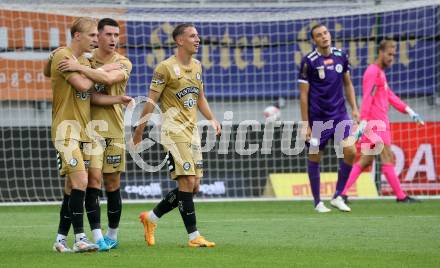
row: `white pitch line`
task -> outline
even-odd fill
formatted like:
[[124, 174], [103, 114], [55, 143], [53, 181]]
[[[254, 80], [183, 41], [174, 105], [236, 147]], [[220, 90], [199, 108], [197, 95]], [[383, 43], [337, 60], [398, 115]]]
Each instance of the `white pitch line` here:
[[[198, 220], [198, 222], [203, 223], [227, 223], [250, 222], [256, 222], [261, 221], [261, 222], [298, 221], [319, 220], [323, 220], [325, 216], [324, 215], [320, 216], [312, 217], [307, 217], [269, 218], [258, 218], [236, 219], [230, 219], [208, 220]], [[1, 225], [0, 229], [6, 229], [35, 228], [52, 227], [54, 228], [58, 225], [54, 224], [45, 224], [43, 225]], [[387, 219], [394, 216], [351, 216], [347, 215], [347, 218], [351, 220], [376, 220]], [[402, 215], [398, 216], [395, 216], [395, 218], [402, 218], [400, 217], [419, 219], [440, 218], [440, 216], [432, 215], [425, 215], [427, 216], [419, 215]], [[128, 226], [133, 225], [141, 225], [137, 222], [123, 222], [119, 224]], [[170, 224], [170, 221], [163, 224], [166, 225]]]

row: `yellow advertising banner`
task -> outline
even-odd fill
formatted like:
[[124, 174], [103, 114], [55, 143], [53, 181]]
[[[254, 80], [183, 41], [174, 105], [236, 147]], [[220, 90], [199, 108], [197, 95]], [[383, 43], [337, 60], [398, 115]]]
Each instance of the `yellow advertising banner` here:
[[[275, 197], [286, 198], [290, 198], [294, 197], [299, 198], [312, 197], [308, 175], [307, 173], [272, 173], [268, 181], [271, 187], [266, 187], [266, 189], [272, 188]], [[377, 190], [369, 173], [362, 173], [354, 185], [350, 189], [347, 194], [352, 197], [377, 197], [378, 195]], [[337, 173], [331, 172], [323, 172], [321, 175], [321, 185], [320, 189], [321, 197], [331, 197], [335, 191], [337, 179]]]

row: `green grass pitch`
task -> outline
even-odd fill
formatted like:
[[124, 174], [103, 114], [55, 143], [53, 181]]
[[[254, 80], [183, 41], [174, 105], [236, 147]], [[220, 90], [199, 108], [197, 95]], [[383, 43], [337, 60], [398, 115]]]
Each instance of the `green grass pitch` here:
[[[34, 206], [0, 207], [0, 267], [152, 267], [319, 267], [440, 267], [440, 201], [436, 200], [425, 201], [419, 204], [398, 204], [391, 200], [360, 201], [355, 199], [351, 205], [353, 212], [344, 213], [334, 210], [327, 214], [318, 214], [313, 211], [311, 201], [305, 202], [242, 202], [196, 203], [198, 228], [205, 237], [216, 242], [218, 247], [210, 249], [206, 248], [193, 249], [186, 246], [187, 236], [179, 214], [176, 210], [163, 217], [159, 223], [156, 233], [156, 247], [147, 247], [143, 239], [143, 230], [137, 218], [140, 211], [153, 208], [153, 204], [125, 204], [119, 232], [120, 247], [107, 253], [75, 254], [61, 254], [53, 252], [51, 248], [56, 234], [58, 219], [58, 206]], [[106, 222], [105, 206], [102, 206], [103, 227]], [[73, 243], [70, 234], [69, 245]]]

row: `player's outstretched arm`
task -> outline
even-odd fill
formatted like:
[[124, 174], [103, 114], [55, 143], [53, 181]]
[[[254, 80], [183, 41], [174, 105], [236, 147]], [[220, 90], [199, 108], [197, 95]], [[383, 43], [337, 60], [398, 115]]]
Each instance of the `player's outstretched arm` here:
[[74, 71], [79, 72], [87, 77], [97, 83], [101, 83], [105, 85], [111, 85], [115, 83], [123, 81], [125, 78], [125, 74], [122, 72], [121, 65], [111, 65], [110, 67], [106, 67], [106, 71], [102, 68], [94, 69], [84, 65], [79, 64], [79, 62], [73, 59], [69, 58], [64, 58], [58, 65], [58, 69], [63, 72], [70, 71]]

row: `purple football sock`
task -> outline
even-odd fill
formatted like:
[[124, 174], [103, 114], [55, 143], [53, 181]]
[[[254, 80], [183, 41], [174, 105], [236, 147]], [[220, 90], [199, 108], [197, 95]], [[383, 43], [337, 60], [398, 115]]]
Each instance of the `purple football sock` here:
[[352, 167], [352, 165], [349, 165], [345, 163], [343, 159], [340, 159], [339, 163], [338, 178], [336, 185], [336, 190], [334, 195], [333, 198], [335, 198], [343, 191], [349, 177]]
[[319, 163], [308, 160], [308, 174], [310, 182], [311, 189], [314, 200], [315, 207], [320, 201], [320, 165]]

